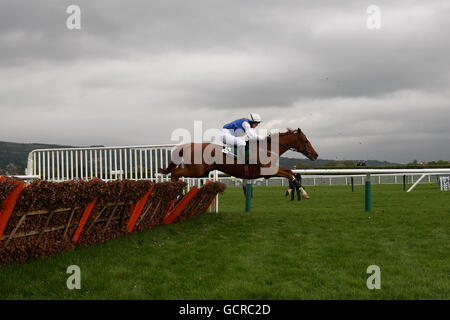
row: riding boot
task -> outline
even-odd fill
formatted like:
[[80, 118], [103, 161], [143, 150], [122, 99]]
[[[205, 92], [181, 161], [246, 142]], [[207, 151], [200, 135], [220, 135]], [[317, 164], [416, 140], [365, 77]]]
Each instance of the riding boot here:
[[245, 164], [249, 164], [250, 162], [250, 148], [248, 140], [246, 143], [245, 150]]
[[237, 157], [238, 153], [238, 146], [234, 145], [233, 148], [233, 152]]
[[244, 164], [248, 162], [247, 160], [245, 147], [243, 146], [238, 146], [237, 149], [236, 156], [237, 154], [238, 163], [244, 163]]

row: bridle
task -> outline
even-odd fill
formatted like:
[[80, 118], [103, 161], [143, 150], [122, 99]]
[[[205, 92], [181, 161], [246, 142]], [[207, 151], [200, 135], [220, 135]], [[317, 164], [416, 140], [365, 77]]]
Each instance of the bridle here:
[[[296, 134], [303, 146], [305, 151], [304, 150], [304, 155], [309, 158], [313, 156], [312, 155], [307, 146], [307, 141], [303, 139], [300, 133], [300, 129], [297, 130]], [[283, 144], [279, 143], [279, 145], [287, 149], [296, 152], [300, 152], [294, 147], [290, 147]]]

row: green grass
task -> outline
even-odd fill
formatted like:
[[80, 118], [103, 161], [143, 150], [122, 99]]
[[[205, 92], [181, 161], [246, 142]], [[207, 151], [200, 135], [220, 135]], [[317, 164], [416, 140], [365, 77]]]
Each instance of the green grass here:
[[[255, 187], [251, 214], [244, 213], [244, 199], [241, 188], [228, 188], [220, 199], [220, 213], [203, 214], [183, 223], [160, 227], [144, 232], [20, 265], [15, 264], [0, 267], [0, 299], [450, 299], [450, 192], [441, 192], [435, 184], [418, 186], [412, 193], [403, 192], [401, 185], [373, 185], [372, 213], [364, 213], [364, 188], [357, 186], [353, 194], [348, 186], [308, 187], [311, 200], [291, 201], [284, 196], [284, 189], [280, 187]], [[366, 270], [369, 265], [378, 265], [381, 269], [381, 290], [368, 290], [366, 286], [367, 275]], [[68, 290], [66, 285], [68, 265], [78, 265], [81, 269], [81, 290]]]

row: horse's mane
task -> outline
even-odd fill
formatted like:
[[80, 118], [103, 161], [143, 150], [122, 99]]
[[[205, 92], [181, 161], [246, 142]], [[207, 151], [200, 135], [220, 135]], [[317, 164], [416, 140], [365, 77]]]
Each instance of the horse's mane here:
[[285, 132], [281, 132], [280, 131], [279, 136], [289, 135], [287, 134], [297, 133], [298, 131], [298, 129], [295, 129], [287, 128], [287, 131]]
[[[295, 129], [287, 128], [287, 131], [285, 132], [278, 132], [278, 135], [281, 136], [285, 136], [285, 135], [297, 133], [299, 129]], [[270, 133], [269, 136], [271, 136]]]

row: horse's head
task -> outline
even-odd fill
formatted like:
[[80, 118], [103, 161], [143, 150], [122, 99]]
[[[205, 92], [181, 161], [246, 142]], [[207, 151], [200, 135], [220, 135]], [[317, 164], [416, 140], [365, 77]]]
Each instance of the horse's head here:
[[309, 160], [316, 160], [318, 157], [318, 155], [309, 141], [305, 135], [301, 130], [299, 127], [297, 130], [290, 130], [289, 128], [288, 133], [289, 133], [294, 136], [291, 140], [291, 148], [295, 151], [299, 152], [306, 156]]

